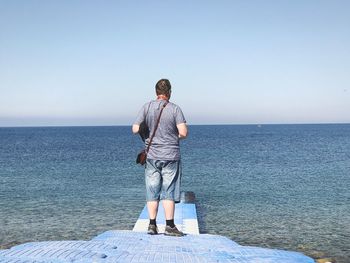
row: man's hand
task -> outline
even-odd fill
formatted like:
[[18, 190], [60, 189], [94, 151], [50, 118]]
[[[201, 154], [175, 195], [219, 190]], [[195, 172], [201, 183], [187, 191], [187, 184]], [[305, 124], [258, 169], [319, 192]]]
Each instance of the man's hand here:
[[178, 132], [179, 134], [179, 138], [181, 139], [185, 139], [187, 137], [188, 131], [186, 123], [181, 123], [177, 125]]
[[139, 131], [140, 127], [141, 126], [137, 124], [133, 124], [132, 128], [132, 132], [135, 134], [137, 134]]

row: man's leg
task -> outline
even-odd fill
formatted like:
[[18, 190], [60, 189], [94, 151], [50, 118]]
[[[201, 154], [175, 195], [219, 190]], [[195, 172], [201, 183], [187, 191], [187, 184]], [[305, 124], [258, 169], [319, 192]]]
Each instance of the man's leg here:
[[156, 166], [157, 161], [147, 159], [146, 163], [145, 172], [146, 195], [147, 202], [147, 206], [150, 219], [155, 219], [157, 215], [158, 209], [161, 186], [162, 181], [159, 169]]
[[148, 200], [147, 205], [149, 217], [152, 221], [152, 219], [156, 219], [158, 210], [159, 201], [149, 201]]
[[161, 186], [161, 178], [159, 169], [156, 166], [156, 161], [147, 159], [145, 174], [146, 192], [147, 206], [150, 222], [147, 233], [153, 235], [158, 233], [158, 231], [156, 223], [156, 219], [158, 210], [159, 201]]
[[151, 235], [155, 235], [158, 234], [158, 230], [156, 222], [156, 220], [158, 209], [159, 201], [147, 201], [147, 206], [150, 220], [148, 228], [147, 233]]
[[166, 226], [164, 234], [172, 236], [183, 236], [184, 234], [176, 228], [174, 222], [175, 204], [175, 200], [179, 200], [179, 196], [177, 196], [177, 191], [176, 187], [179, 186], [179, 181], [181, 178], [181, 174], [180, 161], [167, 161], [165, 165], [162, 170], [162, 176], [163, 180], [162, 185], [162, 190], [161, 197], [165, 213], [166, 222]]
[[165, 217], [167, 221], [168, 220], [174, 219], [175, 203], [173, 200], [162, 200], [163, 205], [165, 213]]

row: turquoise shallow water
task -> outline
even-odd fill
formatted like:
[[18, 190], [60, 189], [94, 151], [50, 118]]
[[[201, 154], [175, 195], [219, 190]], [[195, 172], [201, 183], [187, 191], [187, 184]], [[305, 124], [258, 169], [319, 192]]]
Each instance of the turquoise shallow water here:
[[[182, 143], [182, 150], [184, 169], [183, 190], [195, 191], [202, 232], [225, 235], [242, 244], [296, 250], [314, 257], [334, 257], [339, 262], [350, 263], [350, 125], [264, 125], [260, 127], [253, 125], [234, 125], [230, 126], [190, 126], [190, 137]], [[131, 229], [144, 205], [143, 169], [134, 164], [135, 155], [142, 146], [139, 137], [131, 135], [130, 127], [50, 127], [46, 128], [0, 128], [0, 246], [34, 240], [88, 239], [108, 229]]]

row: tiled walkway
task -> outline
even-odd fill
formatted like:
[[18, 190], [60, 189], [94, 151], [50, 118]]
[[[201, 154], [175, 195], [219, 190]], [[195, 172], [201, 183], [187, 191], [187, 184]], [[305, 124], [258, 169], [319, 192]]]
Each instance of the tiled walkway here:
[[[183, 237], [169, 237], [162, 234], [152, 236], [145, 233], [148, 223], [148, 217], [146, 208], [142, 211], [133, 231], [122, 231], [114, 230], [105, 232], [89, 241], [53, 241], [25, 243], [6, 250], [0, 250], [0, 263], [66, 263], [70, 262], [83, 263], [110, 263], [119, 262], [123, 263], [142, 262], [167, 262], [171, 263], [184, 262], [196, 262], [200, 263], [211, 262], [254, 263], [314, 263], [314, 260], [300, 253], [246, 246], [241, 246], [235, 242], [223, 236], [199, 234], [195, 204], [179, 203], [176, 208], [175, 222], [187, 235]], [[157, 220], [161, 229], [164, 224], [163, 212], [160, 208]]]

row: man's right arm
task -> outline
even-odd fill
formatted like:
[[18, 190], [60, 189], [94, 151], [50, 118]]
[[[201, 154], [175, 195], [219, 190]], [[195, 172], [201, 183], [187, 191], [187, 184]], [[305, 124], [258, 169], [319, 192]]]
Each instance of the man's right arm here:
[[139, 131], [140, 125], [136, 124], [133, 124], [132, 128], [132, 132], [135, 134], [137, 134]]
[[139, 133], [140, 129], [140, 124], [144, 121], [146, 113], [145, 115], [145, 105], [147, 104], [143, 105], [143, 106], [138, 113], [137, 117], [133, 125], [132, 126], [132, 130], [133, 134], [135, 134]]
[[181, 139], [185, 139], [187, 137], [188, 133], [188, 131], [186, 123], [181, 123], [177, 125], [178, 132], [179, 134], [179, 138]]

